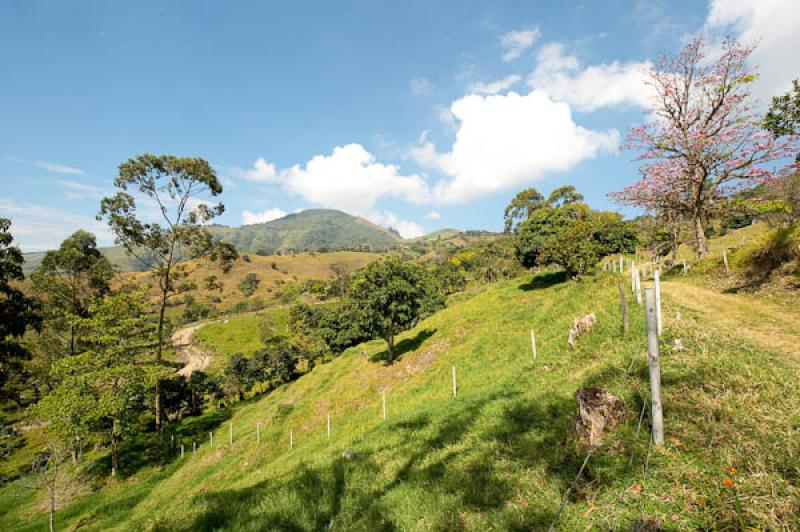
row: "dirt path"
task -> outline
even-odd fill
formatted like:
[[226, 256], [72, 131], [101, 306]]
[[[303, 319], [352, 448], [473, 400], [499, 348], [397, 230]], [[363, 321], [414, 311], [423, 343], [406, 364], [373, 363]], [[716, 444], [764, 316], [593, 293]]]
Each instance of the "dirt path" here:
[[667, 299], [672, 298], [678, 303], [699, 312], [712, 321], [718, 324], [720, 328], [730, 332], [756, 345], [800, 359], [800, 305], [795, 308], [782, 307], [754, 296], [722, 293], [695, 285], [676, 281], [662, 282], [662, 292]]
[[178, 374], [188, 378], [194, 372], [203, 370], [211, 363], [211, 356], [203, 352], [193, 345], [192, 340], [194, 333], [209, 323], [199, 323], [177, 330], [172, 337], [172, 342], [175, 348], [178, 359], [185, 362], [185, 366], [178, 371]]

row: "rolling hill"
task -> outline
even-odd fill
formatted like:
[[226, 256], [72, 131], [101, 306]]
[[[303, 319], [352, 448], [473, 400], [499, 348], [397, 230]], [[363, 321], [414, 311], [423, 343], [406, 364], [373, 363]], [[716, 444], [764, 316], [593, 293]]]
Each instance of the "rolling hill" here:
[[[398, 246], [404, 241], [398, 234], [360, 218], [333, 209], [310, 209], [268, 222], [238, 227], [213, 226], [209, 229], [217, 237], [234, 245], [240, 253], [247, 253], [257, 255], [277, 255], [308, 251], [330, 251], [351, 250], [381, 252]], [[146, 268], [135, 259], [127, 255], [120, 246], [99, 248], [101, 252], [122, 272], [142, 271]], [[26, 275], [34, 270], [44, 256], [44, 252], [25, 253], [25, 271]]]
[[[107, 450], [89, 451], [86, 486], [71, 490], [57, 516], [59, 526], [95, 530], [544, 530], [557, 518], [559, 530], [797, 529], [798, 522], [798, 358], [791, 344], [768, 343], [773, 321], [780, 318], [785, 334], [798, 338], [797, 313], [732, 294], [710, 293], [698, 301], [687, 297], [682, 275], [665, 279], [665, 328], [661, 358], [666, 445], [659, 448], [648, 445], [648, 420], [637, 430], [643, 400], [649, 397], [643, 313], [633, 302], [630, 333], [621, 334], [616, 275], [604, 274], [579, 282], [564, 282], [559, 274], [545, 273], [507, 281], [451, 298], [450, 305], [400, 337], [401, 357], [392, 365], [384, 364], [385, 346], [380, 340], [363, 344], [276, 391], [172, 425], [167, 439], [144, 433], [126, 443], [122, 478], [109, 480]], [[589, 459], [574, 435], [575, 391], [580, 386], [599, 386], [623, 397], [628, 415]], [[14, 482], [0, 489], [0, 520], [8, 530], [39, 530], [47, 526], [43, 492], [24, 491]], [[571, 350], [565, 340], [572, 317], [595, 311], [599, 324]], [[721, 320], [719, 313], [755, 307], [764, 311], [748, 313], [753, 331], [743, 335], [737, 320]], [[536, 327], [539, 358], [531, 360], [529, 328]], [[458, 396], [452, 397], [451, 370], [458, 371]], [[380, 397], [385, 394], [387, 407], [384, 419]], [[327, 415], [332, 419], [330, 438], [326, 432]], [[780, 405], [785, 415], [775, 416], [775, 405]], [[576, 480], [584, 459], [588, 466]], [[570, 497], [564, 495], [575, 480]], [[181, 458], [179, 444], [187, 446]]]

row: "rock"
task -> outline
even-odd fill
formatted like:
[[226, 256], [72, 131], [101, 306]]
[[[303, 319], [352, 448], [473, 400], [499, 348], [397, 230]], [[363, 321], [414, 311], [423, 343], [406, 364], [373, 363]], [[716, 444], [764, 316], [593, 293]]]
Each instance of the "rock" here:
[[619, 420], [623, 418], [626, 410], [623, 400], [617, 396], [599, 388], [581, 387], [576, 391], [576, 400], [578, 404], [578, 414], [575, 424], [575, 428], [580, 438], [592, 448], [600, 446], [603, 442], [604, 436], [616, 426]]
[[342, 452], [342, 458], [346, 460], [351, 460], [353, 459], [355, 455], [349, 450], [347, 449]]

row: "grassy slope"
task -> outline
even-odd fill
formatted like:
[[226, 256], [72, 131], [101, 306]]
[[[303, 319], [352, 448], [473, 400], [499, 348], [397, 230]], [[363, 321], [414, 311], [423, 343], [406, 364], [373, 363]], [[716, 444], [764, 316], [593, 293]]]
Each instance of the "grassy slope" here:
[[262, 346], [259, 334], [259, 326], [264, 321], [269, 321], [273, 330], [277, 333], [283, 333], [286, 329], [288, 317], [288, 307], [265, 310], [258, 313], [231, 316], [225, 320], [212, 323], [201, 328], [194, 334], [194, 340], [203, 351], [212, 353], [212, 360], [209, 371], [218, 372], [224, 368], [226, 359], [234, 354], [239, 353], [249, 356]]
[[[695, 528], [725, 517], [734, 503], [732, 491], [721, 487], [725, 465], [737, 466], [736, 486], [748, 520], [765, 527], [797, 527], [800, 400], [795, 392], [799, 377], [797, 361], [759, 349], [665, 294], [667, 317], [681, 311], [682, 320], [668, 319], [664, 345], [680, 336], [685, 351], [664, 350], [662, 363], [667, 445], [652, 452], [647, 478], [642, 474], [647, 437], [634, 438], [635, 419], [648, 388], [641, 312], [634, 312], [631, 334], [620, 337], [616, 281], [611, 276], [549, 286], [551, 277], [540, 277], [499, 283], [433, 316], [402, 337], [405, 354], [393, 367], [382, 364], [383, 346], [377, 341], [355, 349], [273, 394], [238, 406], [233, 416], [235, 439], [230, 449], [225, 439], [228, 411], [217, 411], [184, 424], [183, 435], [198, 426], [199, 454], [169, 461], [162, 469], [147, 466], [66, 508], [60, 517], [62, 524], [88, 520], [83, 529], [246, 530], [279, 529], [387, 530], [392, 529], [538, 529], [547, 526], [584, 456], [571, 435], [575, 411], [573, 395], [579, 385], [601, 385], [624, 397], [631, 413], [626, 423], [594, 457], [561, 519], [562, 530], [627, 528], [642, 516], [656, 519], [669, 528]], [[0, 490], [0, 522], [15, 530], [40, 530], [46, 521], [30, 494], [12, 501], [13, 486]], [[572, 316], [595, 311], [600, 323], [575, 351], [567, 350], [565, 338]], [[540, 359], [530, 361], [529, 326], [536, 326]], [[201, 432], [214, 423], [220, 424], [213, 450]], [[459, 397], [452, 399], [450, 366], [458, 368]], [[380, 391], [386, 389], [389, 419], [381, 421]], [[333, 416], [333, 437], [325, 439], [325, 414]], [[255, 445], [255, 423], [262, 423], [262, 446]], [[288, 430], [294, 430], [295, 449], [288, 450]], [[342, 458], [344, 448], [354, 453], [352, 460]], [[629, 476], [628, 462], [635, 451]]]

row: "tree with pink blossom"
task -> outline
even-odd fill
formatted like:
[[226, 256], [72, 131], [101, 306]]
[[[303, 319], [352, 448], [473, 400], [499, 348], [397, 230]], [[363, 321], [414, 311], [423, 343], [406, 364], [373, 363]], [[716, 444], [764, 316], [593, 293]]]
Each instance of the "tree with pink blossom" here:
[[677, 56], [670, 58], [662, 56], [655, 67], [647, 73], [647, 82], [654, 94], [653, 116], [645, 123], [632, 129], [628, 135], [627, 146], [640, 153], [642, 179], [612, 196], [621, 203], [634, 205], [656, 213], [685, 216], [691, 223], [695, 234], [696, 250], [699, 256], [707, 255], [705, 225], [709, 210], [719, 199], [769, 180], [775, 173], [769, 166], [794, 155], [797, 137], [789, 136], [778, 138], [763, 128], [756, 101], [748, 88], [758, 77], [747, 61], [754, 48], [729, 39], [723, 42], [715, 60], [706, 59], [707, 44], [699, 37], [689, 41]]

